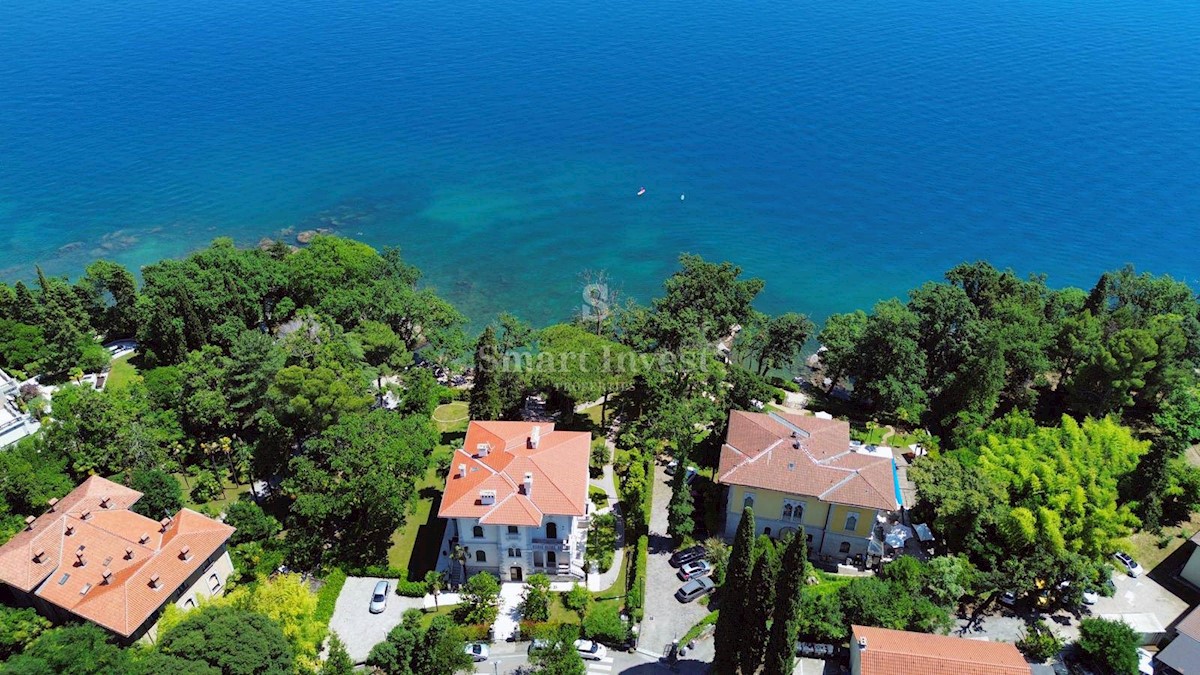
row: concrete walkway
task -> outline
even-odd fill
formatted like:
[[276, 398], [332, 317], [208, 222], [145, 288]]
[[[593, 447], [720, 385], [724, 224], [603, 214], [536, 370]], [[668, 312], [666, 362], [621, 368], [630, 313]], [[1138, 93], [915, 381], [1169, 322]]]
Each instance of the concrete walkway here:
[[[590, 480], [590, 485], [606, 490], [608, 497], [606, 506], [597, 509], [594, 515], [599, 515], [612, 512], [616, 517], [616, 539], [613, 563], [607, 572], [588, 575], [587, 589], [593, 592], [606, 590], [614, 584], [619, 576], [622, 568], [625, 544], [624, 517], [620, 509], [614, 471], [611, 462], [604, 466], [603, 474], [600, 478]], [[609, 452], [613, 452], [612, 442], [608, 442]]]
[[506, 641], [516, 631], [521, 617], [520, 608], [525, 587], [524, 583], [509, 582], [501, 584], [499, 613], [493, 627], [496, 642]]

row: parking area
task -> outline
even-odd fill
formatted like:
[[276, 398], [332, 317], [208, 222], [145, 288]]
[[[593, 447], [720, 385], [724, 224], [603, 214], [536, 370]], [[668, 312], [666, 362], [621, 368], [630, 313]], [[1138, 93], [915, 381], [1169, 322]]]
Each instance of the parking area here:
[[[1188, 604], [1145, 574], [1133, 579], [1126, 574], [1118, 572], [1113, 575], [1115, 591], [1112, 597], [1100, 597], [1095, 604], [1089, 608], [1091, 616], [1100, 616], [1149, 614], [1154, 615], [1163, 628], [1169, 626], [1188, 609]], [[1068, 624], [1056, 623], [1049, 623], [1063, 638], [1073, 640], [1078, 637], [1078, 621], [1072, 621]]]
[[386, 607], [382, 613], [372, 614], [369, 610], [371, 595], [379, 578], [349, 577], [344, 585], [336, 603], [330, 627], [342, 640], [355, 663], [363, 663], [374, 645], [383, 641], [391, 630], [401, 622], [404, 611], [409, 608], [421, 608], [422, 599], [397, 596], [394, 591], [396, 580], [388, 580], [391, 586]]
[[656, 465], [649, 539], [649, 549], [644, 618], [641, 625], [638, 649], [646, 653], [664, 654], [672, 643], [711, 611], [698, 600], [685, 604], [675, 600], [674, 593], [683, 584], [676, 576], [676, 569], [670, 566], [671, 538], [666, 534], [668, 527], [668, 507], [671, 496], [670, 478], [661, 465]]

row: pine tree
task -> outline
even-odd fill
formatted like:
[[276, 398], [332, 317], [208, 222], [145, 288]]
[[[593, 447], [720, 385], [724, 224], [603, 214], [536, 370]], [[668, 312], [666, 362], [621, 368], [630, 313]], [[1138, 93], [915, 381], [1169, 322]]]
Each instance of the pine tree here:
[[734, 539], [724, 585], [721, 592], [722, 602], [718, 618], [714, 640], [715, 655], [713, 661], [713, 672], [723, 675], [735, 675], [740, 659], [739, 652], [744, 646], [744, 608], [743, 599], [748, 593], [753, 572], [755, 542], [754, 538], [755, 524], [752, 508], [746, 507], [743, 511]]
[[329, 654], [321, 668], [320, 675], [351, 675], [354, 671], [354, 664], [343, 643], [335, 632], [330, 636]]
[[474, 363], [474, 381], [469, 400], [469, 417], [474, 420], [495, 420], [500, 418], [501, 406], [499, 379], [499, 369], [500, 363], [495, 330], [490, 324], [482, 333], [476, 344]]
[[747, 675], [757, 672], [765, 654], [769, 636], [768, 625], [775, 599], [775, 584], [779, 568], [779, 562], [774, 545], [769, 536], [761, 535], [755, 544], [755, 561], [749, 591], [742, 596], [743, 602], [744, 639], [739, 655], [741, 673]]
[[794, 667], [794, 643], [799, 629], [801, 593], [808, 573], [806, 537], [802, 529], [789, 541], [783, 554], [776, 589], [776, 594], [769, 637], [764, 658], [764, 675], [791, 675]]

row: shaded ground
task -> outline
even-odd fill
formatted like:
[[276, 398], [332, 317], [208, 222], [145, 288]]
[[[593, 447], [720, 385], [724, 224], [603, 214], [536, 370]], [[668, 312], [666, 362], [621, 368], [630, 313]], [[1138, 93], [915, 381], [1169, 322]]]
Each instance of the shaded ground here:
[[438, 473], [434, 462], [417, 486], [417, 499], [412, 510], [408, 515], [405, 525], [393, 534], [392, 545], [388, 553], [388, 561], [391, 566], [408, 570], [408, 579], [419, 580], [429, 571], [436, 569], [440, 547], [447, 522], [437, 517], [442, 495], [443, 479]]

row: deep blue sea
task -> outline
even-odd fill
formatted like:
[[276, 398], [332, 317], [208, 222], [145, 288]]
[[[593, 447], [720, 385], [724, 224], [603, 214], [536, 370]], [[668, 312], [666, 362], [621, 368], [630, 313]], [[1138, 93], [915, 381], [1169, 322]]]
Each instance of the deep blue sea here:
[[477, 323], [507, 308], [541, 325], [566, 317], [579, 303], [582, 271], [606, 268], [625, 296], [649, 299], [684, 250], [734, 262], [768, 282], [759, 304], [764, 311], [799, 310], [821, 317], [896, 295], [962, 261], [985, 258], [1023, 273], [1046, 272], [1052, 285], [1091, 285], [1102, 270], [1128, 263], [1200, 284], [1200, 4], [1194, 0], [924, 0], [835, 2], [803, 0], [583, 1], [573, 0], [0, 0], [0, 279], [30, 277], [37, 262], [50, 273], [75, 275], [95, 256], [136, 267], [164, 256], [180, 256], [220, 235], [245, 243], [323, 226], [379, 246], [394, 244]]

